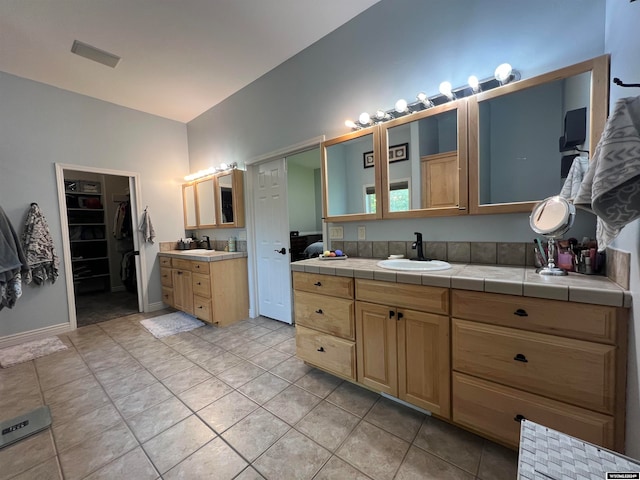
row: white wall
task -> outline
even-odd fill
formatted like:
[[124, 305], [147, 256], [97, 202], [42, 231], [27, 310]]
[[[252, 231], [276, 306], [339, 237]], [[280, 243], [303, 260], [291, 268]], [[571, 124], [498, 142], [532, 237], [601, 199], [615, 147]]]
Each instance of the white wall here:
[[[141, 181], [141, 208], [148, 204], [158, 240], [173, 240], [183, 235], [182, 203], [180, 186], [183, 177], [189, 170], [186, 128], [184, 124], [153, 116], [0, 72], [0, 203], [15, 228], [21, 231], [25, 214], [31, 202], [37, 202], [46, 216], [58, 253], [62, 258], [62, 239], [54, 164], [59, 163], [118, 170], [140, 173]], [[54, 285], [26, 287], [15, 308], [0, 311], [0, 338], [19, 333], [69, 322], [64, 268], [61, 263], [60, 277]], [[160, 275], [156, 258], [157, 244], [142, 246], [146, 253], [150, 303], [161, 302]]]
[[[633, 303], [629, 328], [629, 342], [627, 388], [627, 454], [635, 458], [640, 458], [640, 347], [640, 223], [636, 220], [625, 227], [612, 246], [631, 253], [631, 268], [630, 287], [633, 297]], [[619, 0], [607, 0], [606, 9], [606, 34], [605, 38], [606, 50], [611, 53], [611, 77], [618, 77], [627, 83], [640, 83], [640, 29], [640, 2], [631, 3]], [[618, 98], [640, 95], [640, 88], [624, 88], [611, 85], [610, 107], [613, 108]]]

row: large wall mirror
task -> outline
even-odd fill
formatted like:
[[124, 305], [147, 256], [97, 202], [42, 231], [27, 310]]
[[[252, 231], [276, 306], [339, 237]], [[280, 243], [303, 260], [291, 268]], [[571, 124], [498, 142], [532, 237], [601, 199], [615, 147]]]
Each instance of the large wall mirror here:
[[324, 142], [322, 150], [322, 175], [324, 196], [323, 201], [323, 210], [326, 221], [345, 221], [368, 220], [381, 218], [382, 210], [380, 203], [379, 147], [378, 128], [373, 127], [352, 133]]
[[467, 186], [467, 119], [466, 100], [462, 99], [390, 121], [384, 124], [381, 132], [383, 207], [383, 218], [404, 218], [466, 214]]
[[232, 173], [228, 174], [220, 175], [218, 177], [218, 188], [219, 196], [218, 200], [220, 207], [220, 217], [219, 224], [234, 224], [233, 184]]
[[[529, 212], [538, 201], [559, 193], [562, 187], [562, 164], [576, 155], [590, 156], [596, 146], [604, 127], [607, 113], [608, 96], [609, 59], [606, 55], [536, 77], [500, 87], [469, 98], [469, 205], [471, 213], [496, 213]], [[584, 142], [567, 147], [560, 138], [566, 135], [567, 121], [577, 114], [583, 116]]]

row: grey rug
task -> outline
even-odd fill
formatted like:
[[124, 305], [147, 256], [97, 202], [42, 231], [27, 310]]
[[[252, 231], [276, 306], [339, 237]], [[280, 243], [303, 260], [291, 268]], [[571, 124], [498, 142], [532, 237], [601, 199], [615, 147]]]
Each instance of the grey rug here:
[[44, 339], [32, 341], [17, 345], [0, 349], [0, 367], [5, 368], [9, 367], [13, 365], [29, 361], [68, 348], [58, 337], [49, 337]]
[[176, 312], [148, 319], [142, 320], [139, 322], [157, 338], [161, 338], [183, 332], [189, 331], [202, 326], [206, 324], [185, 313], [181, 312]]

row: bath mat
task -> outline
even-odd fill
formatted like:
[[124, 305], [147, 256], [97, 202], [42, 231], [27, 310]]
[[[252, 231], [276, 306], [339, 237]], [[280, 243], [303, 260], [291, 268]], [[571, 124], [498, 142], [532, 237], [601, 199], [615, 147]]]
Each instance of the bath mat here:
[[58, 337], [49, 337], [47, 338], [33, 341], [0, 349], [0, 367], [5, 368], [9, 367], [13, 365], [29, 361], [68, 348]]
[[202, 326], [206, 324], [183, 312], [177, 312], [168, 314], [148, 319], [142, 320], [139, 322], [157, 338], [161, 338], [183, 332], [189, 331]]

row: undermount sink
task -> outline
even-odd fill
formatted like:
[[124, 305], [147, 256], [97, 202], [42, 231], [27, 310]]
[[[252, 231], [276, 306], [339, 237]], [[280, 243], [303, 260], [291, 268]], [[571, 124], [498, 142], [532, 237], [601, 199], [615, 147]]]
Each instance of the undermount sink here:
[[408, 259], [389, 259], [378, 262], [377, 265], [382, 268], [393, 270], [406, 271], [433, 271], [446, 270], [451, 268], [451, 265], [447, 262], [437, 260], [423, 261], [416, 261]]

